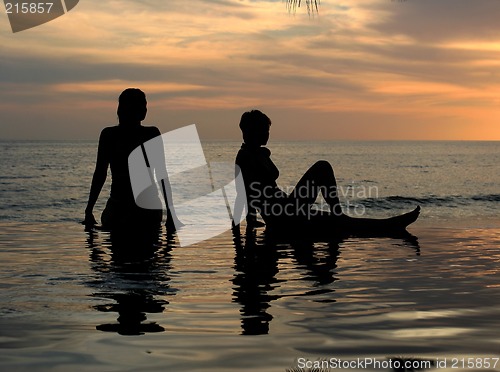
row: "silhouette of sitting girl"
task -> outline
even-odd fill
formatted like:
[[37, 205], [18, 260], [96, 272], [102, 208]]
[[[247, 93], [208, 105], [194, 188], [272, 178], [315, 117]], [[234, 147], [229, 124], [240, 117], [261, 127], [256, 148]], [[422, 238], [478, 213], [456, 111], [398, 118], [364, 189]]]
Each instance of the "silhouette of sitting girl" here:
[[[117, 112], [119, 122], [117, 126], [104, 128], [100, 135], [96, 164], [91, 185], [89, 198], [85, 213], [85, 219], [82, 223], [89, 227], [97, 223], [93, 215], [93, 208], [96, 202], [107, 177], [108, 166], [110, 167], [112, 179], [110, 197], [101, 216], [102, 227], [108, 229], [129, 226], [136, 226], [159, 227], [162, 220], [162, 210], [143, 209], [136, 205], [129, 176], [128, 157], [133, 150], [145, 142], [161, 134], [158, 128], [151, 126], [147, 127], [140, 125], [147, 115], [147, 102], [145, 94], [139, 89], [129, 87], [120, 94]], [[168, 221], [172, 222], [170, 211], [167, 207]]]
[[[353, 229], [354, 231], [403, 230], [418, 218], [420, 209], [419, 205], [414, 211], [399, 216], [383, 219], [355, 218], [345, 215], [342, 211], [337, 191], [337, 184], [332, 166], [326, 161], [318, 161], [307, 170], [289, 195], [279, 188], [276, 182], [279, 176], [279, 170], [270, 158], [271, 152], [265, 146], [268, 142], [271, 123], [270, 119], [258, 109], [242, 114], [240, 125], [244, 142], [236, 157], [236, 164], [240, 167], [244, 180], [248, 209], [247, 222], [250, 226], [258, 224], [255, 217], [258, 211], [268, 227], [281, 227], [288, 228], [308, 226], [325, 231], [334, 228], [339, 228], [343, 231]], [[310, 209], [321, 192], [330, 209], [329, 213], [321, 213]]]

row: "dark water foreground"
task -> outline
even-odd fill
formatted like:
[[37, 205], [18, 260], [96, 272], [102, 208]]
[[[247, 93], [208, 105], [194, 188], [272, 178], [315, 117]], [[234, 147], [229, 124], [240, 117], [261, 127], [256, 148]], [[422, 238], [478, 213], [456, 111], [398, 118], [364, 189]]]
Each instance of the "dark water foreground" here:
[[[264, 241], [261, 230], [254, 236], [235, 236], [230, 232], [192, 247], [178, 247], [174, 236], [162, 235], [152, 251], [140, 257], [117, 252], [122, 242], [103, 232], [85, 233], [78, 224], [24, 224], [2, 223], [0, 241], [0, 362], [1, 370], [156, 371], [275, 371], [296, 370], [307, 361], [367, 358], [383, 361], [397, 357], [447, 361], [447, 370], [472, 370], [459, 364], [462, 358], [483, 361], [500, 357], [500, 230], [494, 229], [412, 228], [411, 232], [418, 239], [354, 238], [326, 243], [293, 242], [275, 243]], [[128, 243], [138, 234], [131, 232]], [[453, 369], [453, 358], [459, 361]]]

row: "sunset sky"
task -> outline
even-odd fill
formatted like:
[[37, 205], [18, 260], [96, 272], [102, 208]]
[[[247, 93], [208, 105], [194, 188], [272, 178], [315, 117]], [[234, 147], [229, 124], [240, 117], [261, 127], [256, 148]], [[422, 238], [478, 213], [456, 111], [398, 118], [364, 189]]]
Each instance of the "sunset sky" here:
[[97, 139], [102, 127], [116, 124], [117, 96], [126, 87], [141, 87], [148, 96], [149, 110], [145, 125], [157, 125], [162, 132], [193, 123], [197, 124], [201, 137], [207, 139], [239, 139], [238, 124], [242, 112], [254, 108], [262, 109], [273, 121], [272, 138], [286, 140], [371, 139], [500, 140], [500, 0], [410, 0], [403, 2], [387, 0], [322, 0], [318, 14], [310, 17], [302, 7], [293, 16], [281, 0], [155, 0], [82, 0], [75, 8], [65, 15], [41, 26], [13, 34], [3, 7], [0, 20], [0, 139]]

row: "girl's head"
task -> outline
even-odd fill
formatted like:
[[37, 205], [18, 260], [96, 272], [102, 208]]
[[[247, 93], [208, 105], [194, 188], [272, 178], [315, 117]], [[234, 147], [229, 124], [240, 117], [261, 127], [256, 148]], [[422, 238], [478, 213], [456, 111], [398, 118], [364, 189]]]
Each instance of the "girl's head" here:
[[130, 124], [139, 123], [146, 118], [147, 110], [147, 103], [146, 96], [142, 90], [135, 88], [128, 88], [121, 93], [119, 97], [119, 102], [117, 112], [120, 124]]
[[242, 131], [243, 137], [244, 142], [248, 145], [253, 146], [259, 146], [266, 145], [269, 138], [269, 132], [271, 124], [271, 121], [267, 115], [258, 110], [251, 110], [253, 111], [246, 112], [242, 115], [239, 126]]

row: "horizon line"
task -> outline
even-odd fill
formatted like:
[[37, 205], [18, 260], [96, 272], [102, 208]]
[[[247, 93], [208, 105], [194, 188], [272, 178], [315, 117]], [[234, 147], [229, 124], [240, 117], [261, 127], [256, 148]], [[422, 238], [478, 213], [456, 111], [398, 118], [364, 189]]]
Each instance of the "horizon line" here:
[[[341, 139], [275, 139], [269, 140], [269, 143], [288, 142], [500, 142], [500, 139], [354, 139], [345, 138]], [[98, 142], [98, 138], [82, 138], [78, 139], [72, 138], [63, 139], [53, 138], [0, 138], [0, 142], [10, 142], [8, 141], [17, 142]], [[242, 142], [242, 139], [205, 139], [201, 138], [202, 142]]]

